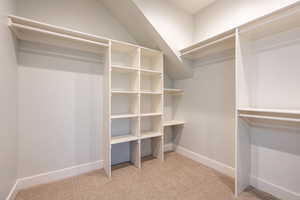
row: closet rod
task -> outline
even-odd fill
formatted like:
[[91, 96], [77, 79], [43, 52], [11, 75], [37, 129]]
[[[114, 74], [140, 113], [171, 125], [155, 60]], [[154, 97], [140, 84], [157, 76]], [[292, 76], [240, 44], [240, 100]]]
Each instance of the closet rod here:
[[293, 118], [283, 117], [277, 117], [267, 116], [257, 115], [243, 114], [239, 114], [239, 117], [246, 118], [250, 118], [265, 119], [273, 120], [282, 121], [298, 122], [300, 122], [300, 119]]
[[61, 38], [70, 39], [70, 40], [82, 42], [87, 43], [94, 45], [106, 47], [108, 47], [108, 44], [97, 42], [85, 39], [84, 39], [77, 37], [67, 35], [44, 30], [41, 29], [19, 24], [9, 22], [9, 27], [11, 27], [14, 33], [18, 36], [19, 36], [18, 31], [17, 31], [12, 27], [15, 27], [26, 30], [30, 30], [31, 31], [40, 33], [50, 35]]
[[218, 43], [233, 37], [235, 37], [235, 33], [234, 33], [232, 34], [231, 34], [222, 38], [216, 40], [202, 46], [195, 48], [181, 54], [183, 55], [180, 56], [183, 56], [187, 54], [189, 54], [193, 52], [197, 51], [210, 46]]

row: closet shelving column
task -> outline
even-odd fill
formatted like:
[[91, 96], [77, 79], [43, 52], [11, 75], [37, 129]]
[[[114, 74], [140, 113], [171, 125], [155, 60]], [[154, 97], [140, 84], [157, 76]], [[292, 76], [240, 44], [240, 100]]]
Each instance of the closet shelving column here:
[[118, 41], [110, 41], [108, 69], [104, 77], [108, 77], [108, 80], [104, 80], [109, 84], [105, 91], [109, 91], [108, 98], [108, 106], [104, 106], [108, 111], [108, 118], [106, 122], [109, 127], [104, 130], [108, 138], [104, 141], [110, 145], [106, 145], [105, 165], [106, 173], [111, 177], [111, 165], [114, 164], [112, 156], [112, 149], [120, 144], [129, 143], [130, 159], [133, 164], [140, 169], [141, 165], [141, 140], [151, 139], [152, 147], [152, 154], [156, 157], [163, 159], [163, 136], [162, 132], [163, 110], [162, 80], [163, 74], [163, 56], [161, 52]]
[[140, 120], [141, 132], [142, 148], [146, 141], [150, 139], [151, 145], [152, 155], [160, 160], [164, 160], [163, 133], [163, 54], [158, 51], [145, 48], [141, 48], [140, 55], [140, 92], [140, 100], [141, 122]]

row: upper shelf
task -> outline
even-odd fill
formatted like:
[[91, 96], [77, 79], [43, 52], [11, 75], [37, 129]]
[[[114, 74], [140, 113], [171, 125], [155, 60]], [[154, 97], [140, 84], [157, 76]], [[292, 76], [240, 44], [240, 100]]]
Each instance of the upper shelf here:
[[8, 24], [9, 28], [13, 31], [18, 39], [23, 40], [53, 45], [75, 49], [95, 53], [100, 53], [104, 51], [109, 45], [109, 40], [105, 38], [73, 30], [51, 25], [20, 17], [14, 16], [8, 16]]
[[239, 27], [239, 33], [251, 40], [258, 40], [275, 34], [293, 29], [300, 27], [300, 4], [298, 3], [292, 5], [262, 17], [258, 19]]
[[222, 54], [229, 52], [233, 52], [235, 48], [235, 30], [233, 29], [231, 30], [226, 32], [210, 38], [206, 40], [199, 42], [184, 49], [180, 50], [181, 55], [182, 57], [187, 59], [192, 60], [200, 59], [205, 57], [209, 57], [213, 55], [217, 55]]

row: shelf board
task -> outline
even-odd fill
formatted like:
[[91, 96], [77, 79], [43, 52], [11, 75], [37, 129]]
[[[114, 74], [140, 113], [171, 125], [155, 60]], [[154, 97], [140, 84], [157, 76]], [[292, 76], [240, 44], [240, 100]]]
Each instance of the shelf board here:
[[298, 3], [293, 5], [286, 7], [283, 8], [264, 16], [257, 19], [240, 27], [239, 30], [240, 34], [247, 38], [248, 39], [253, 40], [257, 40], [273, 35], [290, 30], [294, 29], [300, 26], [300, 4]]
[[175, 89], [165, 88], [164, 90], [164, 94], [170, 94], [179, 95], [183, 94], [183, 90], [181, 89]]
[[172, 126], [183, 125], [186, 123], [182, 121], [170, 120], [172, 121], [165, 121], [163, 124], [163, 126], [167, 127], [168, 126]]
[[139, 116], [143, 117], [152, 116], [159, 116], [163, 114], [161, 113], [143, 113]]
[[150, 138], [162, 136], [164, 134], [157, 132], [142, 132], [141, 135], [141, 139], [145, 139]]
[[161, 75], [162, 73], [163, 72], [152, 70], [150, 70], [142, 68], [140, 70], [143, 75]]
[[146, 94], [151, 95], [162, 95], [162, 92], [158, 92], [144, 91], [139, 92], [142, 94], [145, 94], [148, 95]]
[[111, 67], [112, 71], [114, 71], [124, 73], [129, 73], [138, 71], [138, 68], [134, 67], [123, 66], [117, 65], [112, 65]]
[[133, 118], [138, 117], [138, 114], [121, 114], [117, 115], [111, 115], [111, 119], [118, 119], [129, 118]]
[[114, 94], [138, 94], [138, 91], [134, 91], [124, 90], [112, 90], [111, 93]]
[[196, 60], [201, 59], [207, 57], [211, 57], [214, 55], [220, 55], [224, 54], [224, 56], [228, 54], [228, 52], [230, 53], [234, 52], [235, 46], [235, 30], [233, 29], [231, 30], [223, 33], [199, 42], [181, 50], [180, 49], [181, 57], [191, 60]]
[[52, 45], [69, 48], [95, 53], [99, 53], [105, 51], [109, 45], [109, 40], [107, 39], [77, 31], [60, 27], [47, 24], [24, 18], [15, 16], [9, 16], [8, 18], [9, 20], [8, 25], [10, 29], [11, 29], [18, 39], [27, 41], [43, 43], [44, 44]]
[[128, 142], [138, 140], [138, 137], [136, 136], [130, 135], [126, 135], [124, 136], [120, 136], [112, 137], [111, 140], [111, 144], [116, 144]]

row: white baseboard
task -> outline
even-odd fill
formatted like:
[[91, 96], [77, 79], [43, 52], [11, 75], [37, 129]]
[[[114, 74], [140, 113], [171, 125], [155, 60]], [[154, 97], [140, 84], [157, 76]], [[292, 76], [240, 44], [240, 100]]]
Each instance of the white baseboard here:
[[40, 174], [34, 176], [21, 178], [17, 179], [16, 182], [11, 191], [6, 199], [7, 200], [14, 200], [17, 193], [20, 189], [23, 189], [37, 185], [43, 184], [47, 183], [64, 179], [75, 176], [95, 170], [103, 168], [103, 161], [101, 160], [102, 161], [97, 161], [83, 164], [66, 168], [49, 172]]
[[18, 185], [17, 179], [11, 190], [9, 194], [6, 199], [7, 200], [15, 200], [16, 195], [18, 191], [17, 190], [17, 183]]
[[167, 143], [169, 144], [164, 144], [164, 150], [165, 152], [172, 151], [174, 150], [174, 146], [173, 143]]
[[289, 190], [280, 186], [276, 185], [273, 184], [260, 178], [254, 176], [250, 176], [250, 185], [252, 185], [254, 187], [273, 195], [274, 196], [280, 199], [289, 200], [299, 200], [300, 198], [300, 194]]
[[221, 173], [234, 178], [235, 174], [235, 169], [218, 161], [214, 160], [186, 149], [180, 146], [176, 146], [175, 149], [176, 152], [193, 160], [209, 167], [212, 168]]

